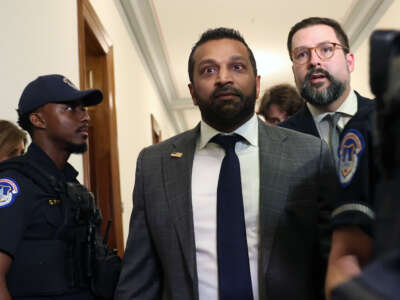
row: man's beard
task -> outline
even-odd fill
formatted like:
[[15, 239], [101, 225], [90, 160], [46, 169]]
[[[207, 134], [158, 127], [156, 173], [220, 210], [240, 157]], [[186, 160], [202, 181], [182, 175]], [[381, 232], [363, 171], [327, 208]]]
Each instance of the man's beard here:
[[[346, 88], [346, 84], [336, 79], [328, 72], [320, 68], [317, 69], [313, 68], [307, 72], [303, 86], [301, 90], [301, 96], [308, 102], [313, 105], [318, 106], [323, 106], [328, 105], [332, 103], [342, 96]], [[313, 73], [322, 73], [330, 82], [329, 86], [320, 90], [315, 89], [319, 87], [324, 83], [318, 83], [313, 86], [311, 84], [311, 77]]]
[[[245, 96], [240, 90], [230, 86], [229, 84], [221, 87], [217, 87], [210, 96], [210, 99], [206, 100], [200, 98], [197, 92], [195, 90], [195, 95], [198, 101], [198, 105], [201, 112], [202, 118], [206, 123], [218, 130], [231, 131], [232, 128], [237, 128], [251, 118], [254, 112], [256, 97], [256, 85], [254, 85], [253, 91], [250, 96]], [[217, 94], [227, 92], [234, 94], [232, 97], [239, 97], [240, 101], [219, 100]]]
[[81, 144], [76, 144], [70, 143], [67, 145], [67, 149], [70, 153], [79, 154], [85, 153], [87, 150], [87, 143], [85, 142]]

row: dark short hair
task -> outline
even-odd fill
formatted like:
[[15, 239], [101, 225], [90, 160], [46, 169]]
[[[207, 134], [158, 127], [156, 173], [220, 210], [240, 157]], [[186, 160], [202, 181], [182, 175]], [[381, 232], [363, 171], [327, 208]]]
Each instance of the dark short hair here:
[[287, 46], [290, 58], [291, 58], [292, 46], [292, 40], [295, 33], [300, 30], [307, 27], [317, 25], [325, 25], [329, 26], [334, 30], [336, 35], [338, 39], [347, 49], [343, 49], [344, 52], [347, 53], [349, 52], [349, 41], [347, 36], [345, 32], [341, 26], [338, 22], [332, 19], [328, 18], [315, 17], [311, 17], [302, 20], [294, 25], [289, 32], [287, 42]]
[[239, 31], [229, 28], [220, 27], [215, 29], [210, 29], [204, 32], [196, 43], [191, 50], [188, 63], [188, 71], [190, 80], [193, 84], [194, 59], [193, 57], [196, 49], [201, 45], [207, 42], [212, 40], [229, 39], [236, 40], [244, 44], [248, 51], [250, 61], [253, 68], [254, 75], [257, 76], [257, 68], [255, 59], [252, 51], [247, 44], [244, 39], [241, 35]]
[[33, 127], [31, 122], [30, 121], [29, 117], [31, 113], [29, 113], [21, 114], [17, 109], [18, 117], [18, 123], [21, 128], [28, 132], [31, 137], [32, 137], [33, 133]]
[[274, 86], [273, 86], [265, 91], [263, 96], [260, 101], [260, 103], [257, 114], [262, 114], [267, 121], [268, 117], [268, 112], [270, 107], [274, 104], [278, 106], [282, 111], [286, 112], [287, 116], [291, 116], [295, 113], [303, 106], [304, 102], [303, 98], [300, 96], [295, 87], [289, 84], [279, 84]]

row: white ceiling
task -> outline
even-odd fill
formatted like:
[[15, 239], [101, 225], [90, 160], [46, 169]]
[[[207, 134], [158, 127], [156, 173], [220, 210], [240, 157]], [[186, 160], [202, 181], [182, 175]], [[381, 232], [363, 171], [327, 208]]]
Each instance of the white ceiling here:
[[272, 85], [283, 82], [294, 83], [291, 71], [291, 64], [286, 48], [286, 37], [292, 25], [307, 17], [316, 16], [333, 18], [340, 22], [348, 34], [352, 51], [356, 51], [357, 47], [367, 38], [378, 21], [390, 6], [394, 0], [345, 0], [325, 1], [305, 0], [301, 1], [285, 0], [275, 1], [257, 0], [116, 0], [121, 6], [121, 13], [134, 40], [137, 45], [169, 113], [172, 122], [177, 132], [193, 127], [200, 119], [200, 115], [197, 109], [192, 104], [187, 86], [189, 79], [187, 73], [187, 62], [191, 48], [205, 30], [217, 27], [231, 27], [240, 31], [244, 37], [254, 53], [261, 78], [261, 91]]

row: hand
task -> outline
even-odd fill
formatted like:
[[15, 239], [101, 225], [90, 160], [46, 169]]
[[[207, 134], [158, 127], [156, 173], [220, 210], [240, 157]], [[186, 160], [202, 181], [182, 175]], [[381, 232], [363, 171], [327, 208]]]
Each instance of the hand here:
[[9, 293], [6, 285], [6, 281], [5, 277], [11, 265], [12, 260], [9, 256], [4, 253], [0, 252], [0, 300], [11, 300], [11, 297]]
[[353, 255], [346, 255], [336, 260], [335, 264], [331, 264], [329, 267], [325, 286], [326, 299], [329, 300], [331, 291], [339, 285], [343, 283], [348, 281], [357, 276], [361, 273], [361, 268], [358, 259]]
[[325, 291], [326, 299], [329, 300], [330, 298], [331, 291], [339, 285], [350, 280], [361, 273], [362, 268], [369, 262], [372, 256], [372, 239], [368, 236], [360, 229], [356, 227], [344, 227], [334, 231], [332, 239], [332, 245], [329, 257], [328, 267], [325, 285]]

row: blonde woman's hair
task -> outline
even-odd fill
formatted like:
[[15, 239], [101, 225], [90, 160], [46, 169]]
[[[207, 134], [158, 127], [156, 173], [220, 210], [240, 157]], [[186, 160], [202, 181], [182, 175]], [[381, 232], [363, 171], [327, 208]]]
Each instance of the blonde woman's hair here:
[[27, 136], [25, 132], [12, 123], [8, 121], [4, 120], [0, 120], [0, 158], [5, 157], [12, 157], [20, 144], [23, 140], [25, 147], [27, 143]]

